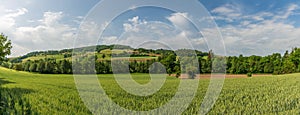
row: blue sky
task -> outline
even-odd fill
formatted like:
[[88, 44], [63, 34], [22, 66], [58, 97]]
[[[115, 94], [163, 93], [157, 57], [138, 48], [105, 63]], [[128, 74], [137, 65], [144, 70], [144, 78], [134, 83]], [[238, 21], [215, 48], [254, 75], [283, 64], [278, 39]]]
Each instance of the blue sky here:
[[[267, 55], [275, 52], [282, 53], [286, 50], [290, 50], [291, 48], [300, 46], [300, 1], [290, 0], [203, 0], [199, 0], [211, 15], [216, 22], [223, 37], [226, 49], [227, 55], [237, 55], [241, 54], [246, 55]], [[93, 22], [84, 24], [84, 27], [79, 28], [81, 22], [88, 13], [100, 0], [1, 0], [0, 5], [0, 31], [6, 35], [12, 40], [13, 44], [12, 56], [19, 56], [32, 51], [43, 50], [68, 48], [72, 48], [78, 31], [85, 32], [87, 38], [98, 34], [96, 29], [107, 26]], [[203, 35], [197, 32], [198, 31], [192, 23], [186, 19], [195, 17], [198, 13], [191, 14], [184, 12], [175, 12], [167, 9], [156, 7], [143, 7], [137, 8], [133, 5], [131, 9], [119, 15], [106, 27], [99, 44], [108, 44], [119, 43], [136, 47], [141, 47], [141, 41], [161, 40], [162, 42], [176, 46], [176, 48], [187, 48], [186, 44], [191, 45], [197, 49], [205, 51], [209, 50]], [[152, 45], [143, 44], [148, 48], [157, 48], [164, 47], [158, 44]], [[121, 7], [123, 3], [115, 3], [111, 1], [112, 7]], [[111, 10], [108, 8], [103, 15], [103, 17], [110, 15]], [[185, 28], [185, 30], [181, 30], [175, 27], [176, 25]], [[189, 41], [184, 41], [186, 37]], [[189, 7], [183, 5], [180, 7]], [[102, 18], [101, 16], [96, 18]]]

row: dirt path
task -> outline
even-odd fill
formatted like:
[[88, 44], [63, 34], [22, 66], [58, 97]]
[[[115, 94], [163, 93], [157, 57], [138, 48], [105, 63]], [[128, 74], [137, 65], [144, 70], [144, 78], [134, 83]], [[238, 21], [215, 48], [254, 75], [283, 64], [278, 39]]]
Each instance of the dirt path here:
[[[225, 77], [228, 78], [247, 78], [247, 75], [245, 74], [226, 74]], [[211, 78], [211, 74], [197, 74], [197, 77], [195, 78], [202, 78], [200, 79], [205, 78]], [[261, 77], [272, 76], [272, 74], [253, 74], [252, 77]], [[187, 74], [183, 74], [178, 78], [185, 79], [189, 78]], [[174, 74], [170, 75], [175, 77], [177, 75]], [[224, 76], [219, 76], [222, 77]]]

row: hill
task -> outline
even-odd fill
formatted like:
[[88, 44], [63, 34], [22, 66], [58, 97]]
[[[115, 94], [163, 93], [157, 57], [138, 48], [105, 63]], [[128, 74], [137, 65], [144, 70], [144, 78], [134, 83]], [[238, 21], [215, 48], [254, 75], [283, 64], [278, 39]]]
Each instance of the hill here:
[[[43, 51], [39, 51], [31, 52], [25, 55], [18, 57], [10, 58], [9, 61], [13, 63], [17, 63], [24, 62], [28, 60], [35, 61], [33, 60], [38, 60], [48, 58], [54, 59], [61, 60], [65, 59], [70, 60], [72, 56], [73, 51], [77, 52], [94, 53], [100, 58], [101, 57], [105, 57], [104, 60], [108, 60], [110, 59], [112, 54], [116, 54], [129, 53], [131, 58], [137, 58], [141, 60], [141, 58], [145, 58], [147, 61], [147, 58], [152, 57], [158, 57], [162, 54], [165, 53], [174, 52], [170, 50], [160, 49], [155, 49], [157, 50], [151, 49], [139, 48], [135, 49], [130, 47], [131, 46], [117, 45], [98, 45], [96, 46], [92, 46], [77, 48], [71, 49], [55, 50]], [[199, 51], [196, 51], [197, 55], [200, 56], [204, 57], [208, 56], [208, 53]]]
[[[73, 74], [72, 65], [78, 66], [80, 71], [75, 72], [86, 73], [108, 74], [112, 73], [112, 68], [111, 66], [112, 62], [116, 62], [120, 65], [126, 63], [129, 67], [129, 73], [149, 73], [149, 67], [155, 62], [159, 62], [164, 65], [168, 74], [174, 74], [178, 75], [181, 73], [188, 73], [195, 74], [199, 73], [224, 72], [232, 74], [247, 74], [251, 77], [251, 74], [284, 74], [300, 72], [300, 48], [293, 48], [291, 52], [287, 51], [282, 55], [279, 53], [275, 53], [265, 56], [242, 56], [244, 55], [236, 56], [223, 56], [215, 55], [213, 51], [205, 52], [187, 49], [179, 49], [175, 51], [163, 49], [146, 49], [142, 48], [134, 49], [128, 46], [116, 45], [101, 45], [97, 46], [93, 46], [71, 49], [66, 49], [58, 51], [47, 51], [31, 52], [26, 55], [11, 59], [7, 62], [0, 62], [0, 65], [4, 67], [21, 71], [25, 71], [42, 73], [53, 74]], [[88, 69], [92, 67], [80, 67], [83, 65], [95, 60], [95, 70]], [[198, 67], [190, 67], [182, 66], [184, 62], [190, 63], [194, 59], [193, 64], [197, 61]], [[73, 52], [75, 56], [71, 57]], [[196, 55], [192, 53], [196, 51]], [[122, 73], [125, 71], [117, 71]], [[182, 54], [181, 56], [176, 54]], [[120, 68], [124, 68], [126, 66]]]
[[[183, 55], [190, 56], [195, 55], [192, 52], [197, 54], [194, 56], [198, 56], [199, 59], [208, 60], [209, 53], [198, 51], [191, 50], [187, 49], [180, 49], [175, 51], [163, 49], [149, 49], [141, 48], [135, 49], [128, 46], [118, 45], [99, 45], [97, 46], [93, 46], [71, 49], [65, 49], [58, 51], [51, 50], [49, 51], [42, 51], [32, 52], [20, 57], [12, 58], [7, 62], [1, 62], [0, 64], [4, 67], [20, 71], [25, 71], [42, 73], [53, 74], [71, 74], [75, 71], [72, 71], [72, 55], [75, 55], [76, 59], [73, 57], [76, 61], [75, 65], [76, 64], [83, 65], [83, 64], [95, 59], [96, 73], [101, 74], [107, 74], [112, 73], [112, 69], [111, 64], [112, 61], [124, 61], [128, 60], [130, 65], [130, 73], [149, 73], [149, 67], [155, 62], [160, 62], [165, 65], [169, 65], [168, 68], [167, 73], [179, 73], [180, 70], [179, 59], [184, 59], [176, 55], [176, 53], [180, 53]], [[82, 73], [94, 73], [94, 72], [85, 67], [80, 69]], [[122, 73], [125, 71], [119, 71]]]

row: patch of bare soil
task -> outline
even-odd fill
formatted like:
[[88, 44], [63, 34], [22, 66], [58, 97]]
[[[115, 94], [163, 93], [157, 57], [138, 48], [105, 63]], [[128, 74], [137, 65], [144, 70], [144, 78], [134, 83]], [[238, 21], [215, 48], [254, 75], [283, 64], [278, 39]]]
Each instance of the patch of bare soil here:
[[[220, 77], [220, 78], [224, 77], [223, 74], [212, 74], [214, 75], [210, 74], [198, 74], [197, 73], [196, 78], [200, 79], [198, 78], [202, 79], [203, 78], [213, 78], [211, 77], [215, 78]], [[225, 74], [225, 78], [247, 78], [247, 75], [245, 74]], [[252, 77], [261, 77], [272, 76], [272, 74], [253, 74]], [[182, 74], [179, 78], [183, 79], [187, 79], [190, 77], [186, 74]], [[175, 77], [176, 75], [174, 74], [170, 75]]]

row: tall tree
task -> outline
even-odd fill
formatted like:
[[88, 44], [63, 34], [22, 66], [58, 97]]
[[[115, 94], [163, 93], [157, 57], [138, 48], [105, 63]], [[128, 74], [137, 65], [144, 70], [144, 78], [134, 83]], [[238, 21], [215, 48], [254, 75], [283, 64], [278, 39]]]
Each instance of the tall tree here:
[[11, 54], [11, 51], [10, 51], [12, 47], [11, 45], [11, 41], [7, 39], [9, 38], [2, 33], [0, 35], [0, 61], [3, 61], [5, 57], [6, 56]]
[[32, 72], [36, 72], [37, 68], [36, 70], [37, 66], [37, 64], [36, 63], [32, 63], [31, 65], [30, 63], [29, 71]]

